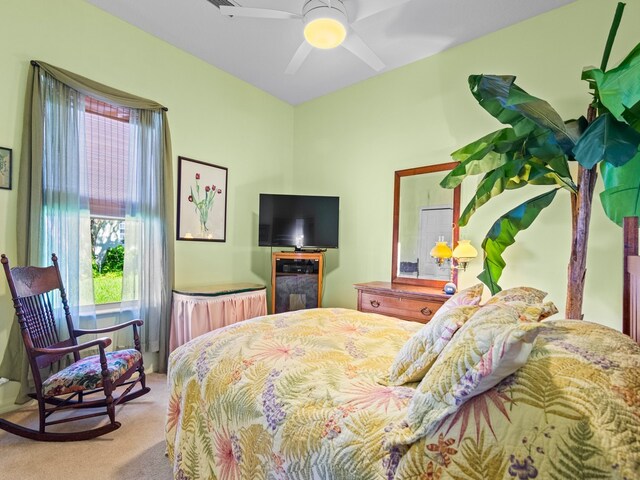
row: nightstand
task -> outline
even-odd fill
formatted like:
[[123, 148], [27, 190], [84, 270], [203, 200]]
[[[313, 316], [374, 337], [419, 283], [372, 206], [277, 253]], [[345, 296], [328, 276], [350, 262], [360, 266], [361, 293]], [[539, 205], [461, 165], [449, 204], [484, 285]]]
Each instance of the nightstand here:
[[377, 313], [402, 319], [423, 323], [428, 323], [436, 312], [451, 296], [444, 294], [440, 288], [408, 285], [385, 282], [376, 281], [365, 283], [355, 284], [354, 286], [358, 291], [358, 310], [364, 312]]

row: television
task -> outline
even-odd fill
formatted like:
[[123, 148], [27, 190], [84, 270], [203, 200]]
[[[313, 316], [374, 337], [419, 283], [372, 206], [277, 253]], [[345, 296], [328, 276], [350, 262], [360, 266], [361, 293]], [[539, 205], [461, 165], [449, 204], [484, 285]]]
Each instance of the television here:
[[295, 247], [296, 251], [305, 248], [315, 249], [338, 248], [339, 201], [339, 197], [324, 196], [268, 194], [262, 193], [260, 197], [259, 214], [259, 246], [282, 247]]

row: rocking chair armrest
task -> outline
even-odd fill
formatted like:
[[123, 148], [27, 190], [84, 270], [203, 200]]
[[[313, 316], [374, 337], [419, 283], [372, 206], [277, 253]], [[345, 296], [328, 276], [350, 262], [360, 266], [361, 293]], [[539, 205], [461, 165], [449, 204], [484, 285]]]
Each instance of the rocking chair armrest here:
[[65, 354], [77, 352], [94, 346], [98, 346], [102, 350], [112, 344], [111, 338], [104, 337], [80, 344], [67, 347], [57, 348], [34, 348], [33, 351], [38, 355], [52, 355]]
[[110, 327], [106, 327], [97, 329], [74, 329], [74, 334], [79, 336], [80, 335], [91, 334], [106, 333], [122, 329], [131, 326], [135, 326], [139, 327], [143, 325], [144, 321], [138, 319], [119, 324]]

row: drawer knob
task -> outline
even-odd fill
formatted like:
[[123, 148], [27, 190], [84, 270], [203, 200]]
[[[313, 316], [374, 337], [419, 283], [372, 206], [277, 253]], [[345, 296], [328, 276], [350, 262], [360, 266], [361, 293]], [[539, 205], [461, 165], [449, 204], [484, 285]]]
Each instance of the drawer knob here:
[[421, 313], [426, 316], [428, 317], [432, 315], [433, 313], [433, 312], [429, 307], [425, 307], [421, 309]]
[[371, 300], [370, 303], [373, 308], [378, 308], [380, 306], [380, 302], [376, 300]]

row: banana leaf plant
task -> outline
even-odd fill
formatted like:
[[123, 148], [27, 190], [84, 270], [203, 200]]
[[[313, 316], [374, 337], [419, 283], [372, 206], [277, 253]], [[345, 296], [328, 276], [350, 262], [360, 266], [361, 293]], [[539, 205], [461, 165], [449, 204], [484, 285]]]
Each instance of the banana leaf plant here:
[[[625, 5], [619, 2], [612, 24], [600, 68], [588, 67], [583, 70], [582, 78], [588, 82], [593, 98], [585, 117], [564, 121], [549, 103], [528, 93], [515, 84], [516, 76], [472, 75], [468, 79], [471, 92], [481, 106], [507, 127], [488, 134], [451, 154], [460, 163], [440, 184], [446, 188], [454, 188], [470, 175], [483, 175], [472, 199], [461, 214], [458, 225], [465, 226], [475, 211], [490, 200], [505, 191], [531, 186], [538, 187], [541, 192], [503, 215], [491, 226], [482, 244], [484, 255], [483, 271], [478, 277], [494, 294], [501, 290], [498, 282], [506, 265], [502, 254], [514, 242], [518, 233], [528, 228], [563, 190], [570, 196], [572, 213], [572, 242], [569, 266], [566, 311], [566, 318], [581, 319], [586, 267], [586, 258], [592, 201], [599, 168], [604, 182], [601, 202], [607, 216], [620, 226], [625, 215], [640, 215], [640, 46], [639, 43], [615, 69], [607, 70], [608, 59]], [[572, 178], [570, 162], [578, 162], [577, 178]]]

